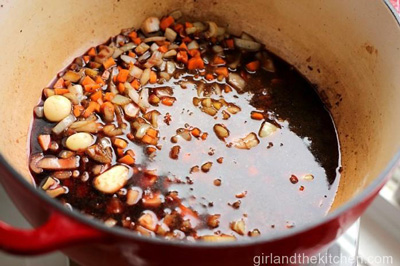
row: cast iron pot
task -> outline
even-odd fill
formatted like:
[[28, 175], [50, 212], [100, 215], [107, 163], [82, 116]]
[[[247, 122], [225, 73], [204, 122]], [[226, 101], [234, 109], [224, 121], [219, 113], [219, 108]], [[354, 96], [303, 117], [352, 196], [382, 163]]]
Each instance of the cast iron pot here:
[[[0, 83], [0, 181], [19, 210], [36, 229], [20, 230], [0, 222], [0, 250], [18, 254], [39, 254], [59, 249], [82, 265], [253, 265], [253, 257], [272, 253], [277, 256], [297, 253], [312, 254], [325, 247], [350, 226], [363, 212], [380, 190], [399, 156], [400, 133], [400, 77], [398, 73], [400, 61], [400, 34], [398, 22], [385, 1], [362, 2], [341, 0], [253, 1], [227, 0], [165, 0], [161, 1], [145, 0], [99, 1], [92, 0], [33, 1], [14, 0], [1, 2], [0, 13]], [[120, 228], [109, 228], [76, 212], [72, 212], [34, 188], [28, 168], [27, 157], [28, 128], [32, 117], [32, 108], [38, 101], [41, 91], [58, 71], [67, 65], [73, 58], [82, 54], [87, 48], [104, 42], [108, 37], [118, 34], [121, 29], [133, 26], [138, 27], [143, 19], [151, 15], [160, 16], [179, 8], [187, 15], [195, 19], [211, 20], [228, 26], [234, 34], [244, 30], [252, 34], [270, 50], [293, 65], [315, 85], [329, 108], [337, 126], [341, 145], [343, 170], [338, 192], [329, 214], [320, 220], [286, 231], [275, 237], [262, 236], [249, 242], [225, 243], [180, 243], [142, 237]]]

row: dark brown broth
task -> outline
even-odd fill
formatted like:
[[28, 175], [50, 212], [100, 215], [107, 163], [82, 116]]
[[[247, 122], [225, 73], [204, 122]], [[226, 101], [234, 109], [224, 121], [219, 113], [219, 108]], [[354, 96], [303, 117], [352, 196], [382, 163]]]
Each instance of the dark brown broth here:
[[[183, 204], [199, 214], [200, 222], [196, 227], [197, 234], [191, 231], [186, 235], [200, 236], [217, 232], [232, 233], [229, 223], [245, 217], [247, 230], [259, 229], [263, 235], [271, 235], [291, 227], [306, 224], [325, 215], [329, 209], [336, 193], [339, 177], [340, 157], [337, 136], [331, 116], [308, 81], [289, 65], [277, 57], [273, 57], [277, 71], [272, 73], [261, 70], [254, 74], [248, 76], [246, 91], [239, 94], [236, 90], [222, 95], [225, 100], [240, 107], [241, 111], [227, 120], [222, 120], [221, 109], [215, 118], [206, 114], [193, 105], [193, 98], [198, 97], [196, 88], [197, 80], [205, 80], [182, 71], [180, 76], [162, 84], [147, 84], [148, 88], [171, 87], [177, 100], [172, 107], [161, 105], [155, 108], [161, 113], [158, 120], [160, 139], [158, 143], [162, 147], [153, 159], [147, 156], [144, 146], [128, 140], [125, 135], [121, 137], [127, 140], [136, 157], [136, 165], [141, 169], [156, 170], [159, 177], [156, 183], [150, 187], [146, 187], [146, 178], [141, 171], [130, 179], [125, 187], [132, 185], [138, 186], [153, 192], [160, 191], [165, 200], [164, 204], [153, 210], [160, 218], [178, 206], [176, 202], [168, 199], [168, 192], [177, 191]], [[71, 178], [60, 181], [62, 185], [68, 187], [69, 192], [59, 197], [62, 202], [67, 203], [75, 209], [103, 220], [114, 218], [120, 226], [127, 216], [135, 222], [143, 212], [140, 201], [136, 206], [126, 206], [123, 190], [118, 196], [103, 194], [92, 187], [92, 180], [94, 176], [90, 173], [88, 181], [83, 181], [79, 178]], [[219, 140], [212, 129], [215, 124], [223, 124], [230, 130], [230, 136], [226, 140], [227, 144], [252, 132], [258, 133], [261, 122], [250, 118], [251, 111], [265, 112], [272, 123], [282, 126], [276, 133], [265, 138], [259, 138], [260, 144], [249, 150], [236, 149]], [[55, 124], [36, 117], [33, 122], [31, 141], [31, 154], [42, 152], [36, 138], [41, 134], [50, 133]], [[192, 137], [191, 141], [181, 140], [177, 143], [172, 143], [170, 138], [176, 135], [177, 128], [191, 128], [196, 127], [209, 134], [206, 140], [199, 139]], [[211, 229], [205, 224], [209, 214], [221, 214], [219, 228]], [[207, 162], [213, 162], [209, 173], [202, 172], [190, 173], [190, 169], [195, 166], [200, 166]], [[110, 213], [110, 202], [114, 198], [119, 198], [118, 204], [121, 213]], [[176, 160], [170, 157], [171, 148], [176, 145], [180, 145], [180, 152]], [[94, 162], [82, 163], [79, 169], [81, 173], [92, 168]], [[39, 185], [49, 173], [45, 172], [34, 176]], [[311, 181], [301, 180], [305, 174], [312, 174], [315, 178]], [[168, 112], [172, 119], [168, 126], [163, 120]], [[246, 197], [238, 199], [235, 195], [242, 192], [247, 192]], [[298, 182], [294, 184], [289, 180], [292, 175], [297, 176]], [[220, 187], [213, 184], [216, 179], [222, 180]], [[235, 208], [231, 205], [240, 200], [240, 208]], [[180, 87], [183, 81], [190, 82], [185, 88]], [[249, 62], [254, 59], [244, 57], [243, 62]], [[219, 157], [223, 157], [223, 163], [216, 162]], [[210, 88], [215, 80], [205, 86]], [[214, 93], [210, 98], [219, 99]], [[52, 153], [57, 155], [59, 151]]]

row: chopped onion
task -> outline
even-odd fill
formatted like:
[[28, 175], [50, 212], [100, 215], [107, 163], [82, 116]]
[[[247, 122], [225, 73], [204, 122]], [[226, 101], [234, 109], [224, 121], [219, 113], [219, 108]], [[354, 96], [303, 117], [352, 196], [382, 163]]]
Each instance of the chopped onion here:
[[138, 102], [139, 107], [143, 110], [145, 110], [150, 107], [150, 105], [148, 101], [149, 95], [149, 90], [145, 88], [143, 88], [140, 93], [139, 104]]
[[143, 42], [140, 45], [135, 48], [135, 52], [140, 55], [144, 54], [150, 47], [150, 46]]
[[140, 79], [140, 82], [142, 86], [146, 85], [150, 78], [150, 76], [151, 70], [148, 68], [146, 68], [143, 72], [143, 73]]
[[125, 105], [131, 102], [132, 101], [128, 98], [119, 94], [118, 94], [114, 96], [111, 102], [118, 105]]
[[143, 73], [143, 70], [140, 68], [134, 65], [133, 65], [130, 70], [130, 75], [137, 79], [140, 79]]
[[71, 93], [66, 93], [62, 95], [67, 98], [75, 105], [81, 104], [80, 103], [80, 102], [78, 98], [75, 94]]
[[259, 131], [259, 136], [262, 138], [266, 137], [274, 133], [278, 128], [274, 125], [273, 124], [266, 121], [264, 121], [261, 126], [260, 130]]
[[137, 60], [135, 58], [125, 55], [121, 55], [121, 60], [128, 64], [132, 63], [133, 65]]
[[194, 27], [188, 27], [190, 28], [186, 28], [185, 31], [187, 35], [193, 34], [196, 33], [197, 29]]
[[166, 80], [167, 81], [171, 79], [169, 78], [171, 78], [169, 74], [165, 72], [160, 72], [160, 78], [162, 78]]
[[132, 50], [132, 49], [137, 47], [137, 45], [131, 42], [129, 43], [128, 43], [121, 47], [119, 48], [125, 52], [130, 51], [128, 50]]
[[177, 33], [173, 30], [170, 28], [166, 28], [165, 33], [165, 35], [163, 36], [167, 37], [165, 38], [171, 42], [174, 42], [177, 36]]
[[124, 111], [127, 116], [132, 117], [132, 118], [137, 116], [139, 112], [140, 109], [135, 105], [132, 103], [130, 103], [124, 106]]
[[194, 40], [188, 44], [187, 48], [190, 50], [195, 49], [199, 49], [199, 47], [198, 43]]
[[166, 37], [162, 36], [156, 36], [152, 37], [146, 38], [142, 41], [145, 43], [152, 42], [158, 42], [165, 41], [166, 39]]
[[135, 89], [131, 87], [131, 86], [128, 82], [126, 82], [130, 85], [126, 86], [127, 85], [126, 83], [125, 88], [128, 88], [128, 96], [131, 98], [134, 103], [138, 104], [139, 102], [139, 98], [140, 98], [139, 94]]
[[31, 170], [35, 173], [39, 174], [43, 172], [43, 169], [38, 167], [37, 165], [40, 160], [44, 158], [43, 154], [42, 153], [38, 153], [31, 156], [30, 160], [30, 164], [29, 165]]
[[244, 87], [245, 89], [246, 83], [245, 81], [239, 74], [235, 73], [229, 73], [228, 79], [228, 83], [230, 84], [240, 91], [243, 91]]
[[206, 30], [207, 28], [205, 24], [201, 22], [194, 22], [193, 25], [196, 29], [197, 32], [202, 32]]
[[261, 46], [261, 44], [250, 40], [247, 40], [238, 38], [234, 38], [235, 45], [239, 48], [244, 50], [249, 51], [255, 52], [260, 50]]
[[146, 34], [159, 31], [160, 27], [160, 22], [158, 18], [156, 17], [148, 17], [148, 18], [144, 20], [141, 26], [142, 31]]
[[162, 53], [158, 51], [155, 51], [152, 55], [148, 60], [144, 66], [147, 68], [150, 68], [154, 66], [158, 66], [162, 64], [163, 62], [162, 57]]
[[141, 124], [136, 133], [135, 136], [136, 137], [140, 139], [143, 138], [147, 131], [151, 126], [148, 124], [145, 123]]
[[256, 54], [256, 58], [260, 60], [261, 62], [261, 67], [265, 70], [269, 72], [275, 73], [275, 68], [274, 63], [271, 57], [266, 51], [263, 51]]
[[112, 56], [113, 58], [117, 58], [123, 54], [124, 52], [122, 49], [118, 48], [117, 47], [114, 51], [113, 55]]
[[104, 46], [100, 51], [95, 58], [94, 57], [95, 62], [102, 64], [103, 63], [109, 58], [113, 55], [115, 49], [108, 46]]
[[159, 48], [159, 46], [155, 43], [154, 43], [150, 46], [150, 50], [153, 52], [157, 51]]
[[173, 74], [175, 72], [176, 68], [175, 63], [170, 61], [169, 60], [166, 64], [166, 72], [169, 74]]
[[44, 116], [44, 110], [43, 106], [37, 106], [34, 108], [34, 112], [36, 116], [36, 117], [41, 118]]
[[161, 88], [157, 88], [155, 89], [155, 93], [158, 97], [162, 98], [161, 97], [171, 96], [173, 95], [173, 91], [172, 88], [168, 87], [165, 87]]
[[97, 133], [98, 132], [100, 128], [100, 124], [99, 124], [94, 121], [90, 121], [84, 120], [86, 121], [78, 121], [73, 123], [70, 127], [70, 128], [76, 130], [74, 131], [78, 132]]
[[219, 45], [214, 45], [212, 48], [213, 51], [218, 54], [223, 52], [223, 48]]
[[144, 63], [149, 59], [151, 55], [150, 51], [146, 51], [145, 53], [138, 58], [139, 63], [143, 64]]
[[74, 115], [70, 114], [58, 123], [52, 130], [57, 135], [61, 133], [66, 129], [74, 122], [75, 122], [76, 118]]
[[164, 53], [163, 57], [166, 58], [171, 58], [176, 56], [177, 54], [176, 50], [171, 50], [167, 51], [166, 53]]
[[76, 95], [79, 101], [80, 102], [83, 98], [83, 87], [80, 85], [73, 85], [68, 88], [70, 92], [71, 93], [72, 93]]
[[205, 37], [208, 38], [214, 37], [217, 36], [218, 27], [216, 23], [214, 22], [208, 22], [209, 28], [208, 27], [208, 31], [205, 32]]

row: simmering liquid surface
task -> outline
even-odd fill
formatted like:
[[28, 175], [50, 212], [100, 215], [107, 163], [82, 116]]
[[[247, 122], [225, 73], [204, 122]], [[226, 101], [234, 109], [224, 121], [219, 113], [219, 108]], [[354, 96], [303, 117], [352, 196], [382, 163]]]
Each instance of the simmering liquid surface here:
[[[213, 67], [206, 63], [205, 72], [194, 73], [178, 63], [176, 72], [172, 78], [158, 83], [143, 85], [151, 95], [168, 90], [168, 97], [175, 97], [172, 107], [164, 104], [152, 105], [147, 111], [156, 110], [160, 113], [157, 119], [158, 140], [155, 152], [149, 154], [148, 145], [129, 137], [129, 133], [135, 134], [132, 117], [123, 116], [121, 121], [112, 121], [116, 125], [123, 123], [127, 126], [120, 138], [129, 143], [125, 150], [133, 150], [135, 162], [129, 166], [129, 179], [119, 191], [114, 193], [102, 193], [93, 184], [95, 175], [92, 169], [97, 165], [106, 165], [106, 169], [119, 163], [118, 156], [113, 156], [111, 163], [101, 164], [89, 158], [81, 151], [77, 152], [80, 162], [73, 177], [58, 179], [59, 185], [67, 188], [66, 192], [56, 197], [68, 206], [104, 221], [113, 221], [113, 225], [118, 225], [147, 234], [141, 229], [137, 229], [140, 217], [147, 211], [155, 213], [160, 225], [167, 215], [180, 214], [177, 224], [169, 225], [170, 234], [159, 233], [159, 228], [152, 231], [170, 238], [181, 238], [190, 237], [196, 239], [206, 235], [232, 235], [238, 238], [253, 234], [270, 235], [319, 219], [327, 213], [335, 196], [340, 175], [340, 157], [337, 136], [331, 116], [308, 81], [289, 65], [275, 56], [271, 56], [275, 67], [274, 73], [260, 69], [255, 72], [248, 71], [245, 66], [256, 59], [254, 54], [235, 49], [225, 51], [226, 59], [242, 53], [241, 64], [234, 72], [241, 73], [246, 82], [245, 89], [239, 90], [223, 79], [208, 80], [204, 73], [212, 72]], [[67, 131], [61, 134], [52, 134], [52, 128], [57, 124], [36, 116], [33, 122], [31, 141], [31, 155], [43, 153], [43, 148], [38, 142], [38, 136], [50, 133], [53, 142], [59, 143], [57, 148], [47, 150], [44, 154], [58, 156], [65, 147], [66, 138], [75, 132]], [[161, 202], [150, 206], [140, 201], [133, 205], [126, 204], [128, 190], [132, 187], [141, 188], [143, 195], [158, 196]], [[236, 144], [252, 132], [259, 143], [249, 148], [239, 149]], [[49, 176], [54, 176], [54, 170], [45, 170], [41, 173], [33, 173], [37, 183], [40, 188]], [[222, 106], [216, 105], [211, 114], [204, 110], [204, 99], [211, 99], [212, 103], [225, 102]], [[264, 121], [274, 126], [274, 131], [263, 138], [260, 132]], [[222, 139], [215, 131], [216, 125], [222, 125], [230, 135]], [[235, 221], [245, 221], [245, 233], [232, 228]], [[114, 140], [101, 131], [92, 134], [97, 142], [103, 138]], [[109, 124], [101, 114], [95, 114], [96, 120], [104, 125]], [[212, 60], [213, 54], [208, 50], [203, 53], [204, 61]], [[220, 223], [216, 226], [210, 222], [210, 217], [217, 217]], [[196, 127], [201, 132], [199, 136], [191, 133]], [[235, 106], [235, 110], [228, 113], [228, 106]], [[262, 119], [258, 119], [253, 113], [261, 115]], [[118, 149], [112, 146], [113, 155]], [[188, 227], [184, 220], [191, 222]], [[210, 42], [207, 49], [213, 46]]]

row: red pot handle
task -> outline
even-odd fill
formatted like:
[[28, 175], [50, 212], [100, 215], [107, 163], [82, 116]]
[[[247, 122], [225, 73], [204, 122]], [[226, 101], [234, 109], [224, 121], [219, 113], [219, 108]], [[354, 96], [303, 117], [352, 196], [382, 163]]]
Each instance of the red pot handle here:
[[46, 223], [39, 227], [34, 229], [21, 229], [15, 228], [1, 221], [0, 222], [0, 250], [1, 250], [11, 253], [23, 255], [36, 255], [53, 251], [70, 246], [90, 241], [99, 240], [104, 238], [104, 234], [98, 230], [73, 220], [60, 213], [53, 212]]

